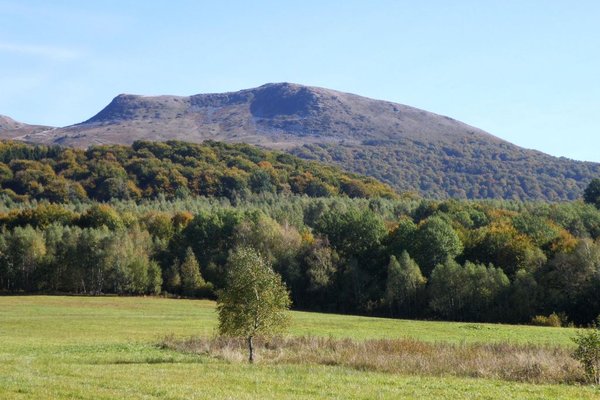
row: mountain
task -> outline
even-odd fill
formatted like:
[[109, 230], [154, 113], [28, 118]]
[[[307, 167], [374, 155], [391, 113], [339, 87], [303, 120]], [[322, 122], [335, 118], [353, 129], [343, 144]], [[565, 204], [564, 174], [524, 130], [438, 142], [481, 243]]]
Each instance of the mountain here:
[[97, 143], [110, 143], [129, 144], [138, 139], [160, 140], [181, 139], [196, 141], [209, 139], [247, 142], [285, 148], [307, 143], [349, 143], [360, 144], [365, 140], [393, 140], [403, 138], [428, 141], [454, 142], [461, 139], [479, 137], [483, 140], [501, 141], [485, 132], [452, 119], [407, 106], [363, 97], [333, 90], [284, 83], [264, 85], [258, 88], [220, 94], [201, 94], [187, 97], [169, 96], [144, 96], [121, 94], [97, 114], [85, 122], [54, 131], [28, 137], [33, 142], [56, 142], [81, 147]]
[[136, 140], [164, 141], [172, 139], [199, 142], [209, 139], [230, 142], [243, 142], [286, 151], [298, 156], [338, 165], [350, 171], [372, 176], [390, 184], [400, 191], [416, 191], [428, 197], [487, 198], [550, 200], [566, 200], [580, 197], [583, 189], [593, 177], [600, 175], [600, 164], [557, 158], [537, 151], [521, 148], [481, 130], [450, 118], [408, 106], [327, 89], [287, 83], [276, 83], [236, 92], [187, 96], [155, 96], [119, 95], [106, 107], [87, 121], [67, 127], [30, 133], [19, 138], [29, 142], [85, 147], [96, 144], [129, 144]]
[[22, 136], [31, 134], [36, 133], [47, 130], [52, 129], [52, 128], [47, 126], [31, 125], [16, 121], [8, 116], [0, 115], [0, 139], [11, 139], [18, 138]]

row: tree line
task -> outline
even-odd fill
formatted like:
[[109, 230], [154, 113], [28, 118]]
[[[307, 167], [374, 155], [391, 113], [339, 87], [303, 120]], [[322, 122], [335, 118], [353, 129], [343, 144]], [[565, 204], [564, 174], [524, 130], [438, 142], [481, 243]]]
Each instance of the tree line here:
[[159, 198], [140, 202], [124, 201], [57, 204], [42, 202], [16, 202], [6, 196], [0, 203], [0, 290], [11, 293], [40, 292], [143, 294], [165, 293], [193, 297], [214, 297], [215, 290], [223, 288], [235, 248], [254, 248], [279, 273], [291, 292], [293, 307], [300, 309], [411, 318], [437, 318], [466, 321], [530, 322], [534, 316], [556, 314], [564, 323], [587, 324], [600, 314], [600, 212], [594, 205], [578, 201], [554, 204], [499, 201], [434, 201], [405, 198], [354, 199], [346, 197], [317, 198], [263, 192], [233, 200], [225, 198]]

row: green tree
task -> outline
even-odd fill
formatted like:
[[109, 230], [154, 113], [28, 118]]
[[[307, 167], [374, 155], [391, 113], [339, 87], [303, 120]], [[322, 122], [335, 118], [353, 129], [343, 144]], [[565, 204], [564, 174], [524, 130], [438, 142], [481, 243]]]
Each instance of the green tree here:
[[323, 214], [317, 223], [315, 228], [317, 232], [327, 237], [333, 248], [346, 257], [363, 254], [371, 250], [380, 244], [386, 233], [385, 225], [381, 217], [371, 211], [352, 207], [348, 211], [331, 210]]
[[127, 231], [120, 231], [114, 232], [102, 242], [101, 247], [103, 249], [107, 267], [110, 273], [105, 285], [106, 289], [119, 293], [129, 293], [133, 294], [154, 293], [156, 286], [162, 284], [162, 279], [157, 282], [155, 267], [150, 258], [152, 251], [152, 239], [147, 231], [134, 228]]
[[141, 294], [145, 293], [150, 285], [148, 274], [148, 264], [147, 260], [141, 259], [135, 259], [127, 265], [127, 283], [124, 288], [127, 292], [135, 294]]
[[156, 261], [151, 260], [148, 264], [147, 268], [148, 282], [147, 292], [151, 294], [159, 294], [161, 291], [163, 281], [162, 276], [162, 272], [159, 265]]
[[183, 293], [187, 296], [195, 296], [198, 290], [205, 288], [206, 284], [200, 272], [200, 268], [193, 251], [190, 247], [187, 248], [185, 257], [180, 267], [181, 283]]
[[250, 215], [236, 226], [234, 236], [234, 247], [250, 247], [258, 251], [272, 265], [276, 272], [280, 273], [289, 288], [293, 291], [300, 286], [301, 272], [297, 261], [296, 261], [301, 249], [302, 241], [301, 236], [297, 230], [288, 224], [281, 225], [273, 219], [261, 213]]
[[179, 293], [181, 289], [181, 283], [180, 264], [179, 259], [176, 258], [173, 262], [169, 267], [167, 271], [166, 278], [166, 286], [167, 290], [171, 293]]
[[534, 245], [543, 248], [559, 236], [559, 231], [556, 226], [553, 226], [548, 219], [525, 212], [513, 218], [513, 225], [519, 232], [526, 235], [530, 238]]
[[507, 290], [510, 284], [509, 280], [501, 269], [469, 262], [462, 266], [449, 258], [445, 263], [437, 265], [431, 274], [429, 290], [430, 299], [430, 305], [433, 311], [444, 317], [457, 320], [491, 320], [494, 309], [498, 303], [499, 296]]
[[35, 277], [46, 253], [46, 247], [44, 238], [42, 233], [30, 226], [24, 227], [17, 227], [5, 237], [6, 241], [6, 246], [4, 250], [4, 255], [9, 283], [9, 289], [20, 289], [30, 291], [36, 289]]
[[99, 228], [104, 225], [111, 230], [123, 229], [124, 225], [123, 221], [116, 210], [107, 204], [95, 204], [84, 213], [81, 215], [79, 223], [82, 227]]
[[275, 185], [273, 185], [271, 176], [265, 169], [259, 168], [254, 170], [250, 176], [249, 181], [249, 185], [251, 189], [254, 193], [273, 192], [275, 191]]
[[[92, 228], [83, 229], [77, 238], [77, 242], [75, 250], [71, 255], [69, 262], [72, 271], [80, 275], [79, 292], [95, 294], [101, 293], [106, 284], [106, 281], [111, 269], [111, 263], [106, 251], [107, 245], [111, 240], [111, 232], [104, 226], [98, 229]], [[116, 256], [115, 259], [120, 259]]]
[[514, 280], [512, 281], [509, 296], [509, 306], [506, 311], [505, 316], [509, 321], [522, 323], [530, 321], [535, 312], [537, 304], [538, 288], [538, 284], [534, 276], [530, 273], [524, 270], [519, 270], [516, 274]]
[[426, 276], [430, 274], [434, 267], [449, 258], [453, 259], [462, 253], [463, 249], [463, 245], [458, 235], [451, 225], [445, 220], [438, 216], [432, 216], [423, 222], [418, 228], [415, 239], [415, 250], [413, 255]]
[[465, 318], [484, 321], [495, 320], [495, 316], [498, 308], [502, 308], [502, 297], [508, 290], [511, 282], [501, 268], [496, 268], [491, 264], [487, 265], [471, 263], [467, 261], [463, 268], [465, 271], [465, 286], [467, 286], [467, 299], [464, 312]]
[[466, 294], [465, 279], [462, 268], [456, 261], [449, 259], [444, 263], [437, 265], [431, 274], [430, 283], [428, 290], [430, 299], [430, 306], [433, 311], [444, 317], [452, 319], [459, 319], [467, 296]]
[[594, 205], [598, 208], [600, 208], [600, 179], [594, 178], [587, 187], [584, 192], [584, 196], [583, 197], [585, 202]]
[[144, 224], [149, 233], [154, 237], [164, 240], [170, 240], [174, 233], [174, 223], [173, 225], [171, 214], [164, 212], [160, 212], [152, 211], [154, 212], [149, 212], [144, 216], [143, 221]]
[[417, 302], [417, 297], [419, 293], [425, 286], [426, 280], [421, 273], [420, 269], [416, 262], [410, 258], [408, 252], [403, 251], [398, 261], [395, 256], [391, 256], [388, 268], [386, 287], [384, 300], [393, 314], [398, 311], [407, 315], [411, 315]]
[[306, 267], [306, 275], [308, 283], [308, 290], [313, 292], [326, 289], [331, 285], [337, 270], [336, 261], [337, 263], [337, 254], [321, 240], [316, 240], [306, 248], [303, 260]]
[[50, 225], [56, 223], [63, 225], [71, 225], [76, 218], [77, 214], [57, 204], [43, 203], [33, 208], [29, 208], [23, 209], [12, 215], [8, 226], [23, 226], [30, 225], [35, 228], [45, 228]]
[[559, 311], [566, 312], [577, 323], [588, 323], [600, 313], [597, 290], [600, 282], [600, 243], [587, 239], [581, 239], [571, 253], [559, 253], [548, 263], [542, 269], [539, 274], [544, 293], [543, 298], [546, 304], [546, 311]]
[[412, 251], [415, 247], [414, 239], [417, 231], [417, 227], [411, 219], [407, 217], [402, 217], [397, 226], [391, 231], [386, 239], [386, 243], [388, 250], [391, 254], [402, 254], [403, 251]]
[[115, 199], [129, 200], [136, 199], [140, 196], [140, 190], [130, 181], [128, 181], [126, 177], [112, 177], [104, 180], [99, 183], [96, 189], [96, 193], [95, 194], [97, 199], [103, 201], [109, 201]]
[[464, 258], [484, 264], [492, 263], [496, 266], [502, 268], [506, 274], [513, 278], [518, 270], [523, 269], [531, 272], [535, 271], [546, 262], [546, 257], [542, 250], [533, 244], [531, 238], [526, 235], [520, 233], [511, 225], [503, 223], [499, 223], [489, 225], [474, 232], [475, 238], [465, 251]]
[[591, 382], [597, 385], [600, 385], [600, 315], [596, 322], [596, 326], [580, 332], [573, 340], [577, 347], [574, 353], [574, 357], [581, 363], [588, 378]]
[[[187, 246], [191, 246], [196, 256], [199, 263], [204, 266], [208, 266], [212, 263], [220, 267], [226, 263], [228, 252], [232, 247], [235, 228], [243, 218], [243, 214], [237, 210], [221, 209], [215, 212], [210, 212], [203, 210], [197, 214], [182, 232], [184, 240], [172, 244], [176, 247], [173, 253], [181, 259]], [[222, 287], [224, 275], [223, 271], [218, 267], [214, 274], [207, 270], [206, 279], [214, 284], [218, 287]]]
[[284, 267], [290, 264], [290, 260], [295, 257], [301, 248], [301, 237], [297, 230], [287, 224], [283, 226], [273, 219], [261, 213], [256, 215], [251, 215], [241, 222], [235, 227], [233, 239], [236, 247], [251, 247], [258, 251], [274, 266], [276, 270], [285, 269]]
[[281, 331], [287, 326], [289, 319], [287, 311], [291, 304], [288, 291], [281, 278], [258, 252], [250, 248], [239, 248], [232, 253], [228, 261], [229, 265], [226, 286], [219, 294], [217, 302], [217, 308], [220, 334], [236, 337], [242, 337], [246, 339], [248, 346], [250, 363], [254, 362], [254, 355], [253, 338], [258, 335], [271, 335]]

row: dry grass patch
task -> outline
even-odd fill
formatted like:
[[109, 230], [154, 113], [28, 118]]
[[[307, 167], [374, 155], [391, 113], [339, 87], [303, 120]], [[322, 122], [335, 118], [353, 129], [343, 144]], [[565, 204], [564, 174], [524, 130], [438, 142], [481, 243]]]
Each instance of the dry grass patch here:
[[[361, 370], [417, 375], [474, 377], [533, 383], [581, 383], [585, 381], [585, 374], [578, 362], [573, 358], [570, 350], [556, 346], [522, 345], [506, 343], [472, 344], [432, 343], [409, 339], [383, 339], [359, 341], [317, 337], [278, 337], [268, 339], [262, 338], [255, 341], [257, 362], [268, 364], [310, 364], [343, 366]], [[180, 340], [167, 336], [161, 343], [161, 347], [182, 352], [206, 355], [231, 362], [245, 362], [247, 358], [247, 348], [244, 340], [222, 337], [207, 338], [199, 337]]]

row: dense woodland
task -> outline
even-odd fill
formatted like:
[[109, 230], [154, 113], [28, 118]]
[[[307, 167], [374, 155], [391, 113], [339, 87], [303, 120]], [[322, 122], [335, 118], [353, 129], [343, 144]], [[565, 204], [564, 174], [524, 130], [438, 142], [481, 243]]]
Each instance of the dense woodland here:
[[488, 141], [468, 140], [451, 144], [437, 143], [425, 143], [406, 138], [394, 140], [368, 140], [359, 145], [351, 144], [334, 145], [326, 144], [308, 144], [294, 149], [292, 153], [303, 158], [338, 165], [346, 170], [371, 176], [388, 183], [400, 192], [413, 191], [427, 198], [504, 199], [527, 201], [532, 200], [561, 201], [578, 199], [588, 183], [600, 174], [600, 164], [588, 162], [577, 162], [564, 158], [555, 158], [542, 153], [523, 149], [507, 143], [496, 144], [493, 140]]
[[[211, 298], [224, 283], [230, 251], [239, 246], [252, 246], [265, 255], [290, 288], [294, 307], [300, 309], [401, 317], [480, 321], [530, 322], [535, 316], [553, 314], [564, 323], [587, 324], [600, 314], [600, 210], [582, 201], [555, 204], [496, 201], [471, 201], [333, 197], [323, 198], [262, 192], [231, 200], [227, 198], [188, 197], [169, 199], [162, 195], [147, 201], [74, 202], [61, 205], [42, 201], [16, 202], [6, 195], [0, 208], [0, 289], [6, 293], [43, 292], [142, 294], [167, 294]], [[600, 200], [592, 194], [586, 200]]]
[[87, 151], [57, 146], [30, 145], [19, 142], [0, 142], [0, 193], [16, 201], [43, 200], [60, 203], [92, 200], [105, 201], [117, 199], [132, 200], [155, 198], [160, 195], [170, 198], [184, 197], [194, 195], [224, 197], [234, 200], [256, 193], [304, 194], [321, 197], [344, 195], [352, 197], [396, 197], [396, 193], [388, 186], [371, 178], [345, 173], [337, 168], [303, 160], [285, 153], [263, 150], [257, 147], [243, 144], [226, 144], [218, 142], [207, 142], [196, 144], [173, 141], [164, 143], [139, 141], [130, 146], [115, 145], [92, 146]]

